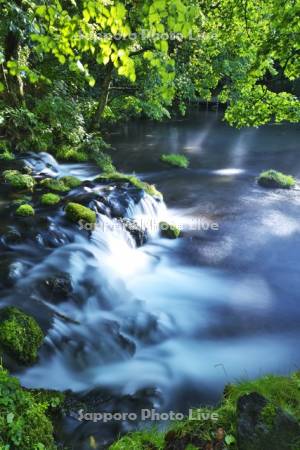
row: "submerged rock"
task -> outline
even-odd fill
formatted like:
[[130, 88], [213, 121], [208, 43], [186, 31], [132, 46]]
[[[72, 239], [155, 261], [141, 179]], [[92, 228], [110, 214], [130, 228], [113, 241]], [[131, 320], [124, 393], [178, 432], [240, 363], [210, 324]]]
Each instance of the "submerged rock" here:
[[281, 408], [277, 407], [260, 394], [255, 392], [240, 397], [237, 406], [237, 437], [239, 450], [256, 450], [260, 449], [267, 450], [281, 450], [296, 449], [300, 441], [300, 426], [294, 417], [284, 412]]
[[118, 220], [122, 226], [129, 232], [134, 239], [138, 247], [143, 245], [147, 242], [148, 236], [147, 230], [144, 229], [140, 226], [138, 224], [135, 220], [126, 218], [122, 218]]
[[61, 301], [67, 300], [73, 292], [72, 277], [67, 273], [59, 273], [55, 275], [45, 279], [40, 282], [40, 286], [42, 291], [44, 295], [47, 300], [49, 299], [55, 303], [59, 303]]

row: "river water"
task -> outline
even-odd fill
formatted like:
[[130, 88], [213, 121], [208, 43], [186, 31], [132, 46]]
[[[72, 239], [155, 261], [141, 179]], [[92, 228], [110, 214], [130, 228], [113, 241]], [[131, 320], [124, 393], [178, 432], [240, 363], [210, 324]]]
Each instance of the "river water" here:
[[[222, 117], [214, 112], [194, 112], [187, 119], [162, 123], [138, 122], [125, 125], [109, 136], [112, 156], [119, 170], [128, 173], [133, 171], [144, 180], [155, 184], [164, 195], [164, 204], [147, 197], [129, 208], [127, 215], [146, 222], [152, 239], [142, 247], [136, 249], [125, 232], [111, 233], [100, 228], [94, 231], [90, 240], [78, 233], [74, 241], [42, 254], [31, 256], [32, 263], [25, 279], [21, 280], [16, 298], [18, 304], [37, 299], [24, 299], [24, 293], [38, 277], [58, 267], [72, 275], [77, 301], [48, 305], [47, 299], [32, 308], [42, 318], [46, 305], [50, 310], [71, 318], [75, 323], [60, 320], [58, 314], [48, 327], [47, 348], [41, 351], [39, 364], [18, 374], [26, 386], [84, 391], [102, 389], [121, 399], [130, 396], [147, 397], [157, 409], [186, 412], [192, 406], [217, 402], [226, 384], [240, 379], [256, 377], [268, 372], [287, 373], [300, 367], [299, 341], [300, 337], [300, 266], [300, 191], [266, 190], [257, 185], [255, 179], [262, 170], [272, 168], [300, 177], [299, 125], [272, 125], [254, 129], [235, 130], [222, 121]], [[162, 218], [180, 225], [183, 229], [182, 238], [173, 241], [160, 238], [154, 226]], [[160, 154], [169, 153], [184, 153], [191, 160], [189, 169], [169, 168], [159, 161]], [[75, 174], [83, 178], [91, 178], [98, 172], [89, 165], [62, 165], [58, 172]], [[19, 246], [15, 248], [23, 258], [29, 248]], [[12, 303], [11, 297], [7, 296], [6, 301]]]

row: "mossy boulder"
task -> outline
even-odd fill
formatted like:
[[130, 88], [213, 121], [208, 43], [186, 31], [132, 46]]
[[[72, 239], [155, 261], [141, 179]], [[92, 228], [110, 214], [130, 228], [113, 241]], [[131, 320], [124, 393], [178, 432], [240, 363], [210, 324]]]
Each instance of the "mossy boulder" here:
[[65, 176], [61, 178], [60, 177], [60, 181], [62, 181], [65, 185], [71, 189], [73, 189], [77, 187], [81, 186], [82, 182], [81, 180], [74, 176]]
[[187, 168], [189, 165], [189, 161], [184, 155], [176, 154], [162, 154], [160, 158], [161, 161], [168, 164], [172, 166], [183, 168]]
[[1, 348], [21, 363], [26, 364], [30, 364], [36, 362], [38, 351], [43, 341], [44, 337], [42, 330], [34, 318], [26, 314], [17, 308], [13, 307], [6, 307], [1, 309], [0, 310], [0, 348]]
[[90, 224], [95, 224], [96, 222], [96, 213], [92, 210], [80, 204], [71, 202], [67, 204], [66, 209], [65, 208], [67, 218], [71, 221], [75, 223], [78, 223], [79, 221], [83, 221]]
[[35, 211], [33, 207], [31, 205], [27, 204], [21, 204], [17, 209], [15, 213], [16, 213], [17, 216], [22, 217], [28, 217], [33, 216], [35, 215]]
[[152, 196], [162, 198], [162, 194], [157, 190], [155, 186], [142, 181], [138, 178], [133, 175], [128, 175], [117, 172], [113, 172], [109, 173], [105, 173], [97, 177], [94, 181], [102, 183], [105, 182], [120, 182], [120, 183], [124, 182], [129, 183], [139, 189], [144, 190], [148, 194]]
[[271, 188], [276, 188], [289, 189], [293, 188], [296, 184], [296, 180], [292, 176], [283, 174], [283, 173], [273, 170], [269, 170], [261, 173], [258, 178], [258, 184], [264, 187]]
[[22, 388], [18, 379], [10, 376], [7, 371], [0, 367], [0, 448], [4, 450], [12, 449], [17, 450], [56, 450], [57, 448], [54, 441], [52, 424], [47, 414], [52, 405], [53, 399], [58, 399], [58, 395], [51, 394], [47, 396], [39, 395]]
[[47, 194], [43, 194], [40, 199], [41, 204], [45, 206], [52, 206], [56, 205], [60, 202], [61, 198], [59, 195], [52, 193], [45, 193]]
[[163, 221], [159, 223], [159, 227], [160, 231], [162, 237], [170, 239], [175, 239], [179, 237], [181, 233], [180, 229], [174, 225], [168, 223]]
[[64, 183], [61, 179], [55, 178], [44, 178], [40, 183], [41, 186], [51, 191], [62, 193], [66, 193], [70, 191], [72, 189]]
[[34, 178], [30, 175], [26, 174], [22, 174], [20, 171], [16, 170], [6, 170], [3, 172], [3, 176], [5, 183], [6, 183], [11, 187], [14, 189], [19, 190], [24, 190], [33, 191], [34, 187], [36, 183]]
[[300, 391], [299, 387], [300, 373], [296, 372], [289, 377], [276, 376], [268, 375], [255, 380], [244, 381], [234, 385], [227, 386], [223, 399], [216, 408], [202, 408], [190, 410], [189, 417], [182, 420], [172, 421], [169, 429], [162, 433], [153, 427], [152, 431], [148, 429], [128, 434], [110, 446], [110, 450], [121, 450], [125, 448], [140, 449], [145, 448], [169, 450], [179, 449], [244, 450], [300, 450], [300, 423]]

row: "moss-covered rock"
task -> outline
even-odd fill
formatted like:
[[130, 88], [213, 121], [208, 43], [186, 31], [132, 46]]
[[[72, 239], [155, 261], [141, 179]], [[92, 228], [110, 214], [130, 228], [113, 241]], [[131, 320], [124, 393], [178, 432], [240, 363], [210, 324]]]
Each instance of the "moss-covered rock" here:
[[261, 173], [258, 178], [258, 184], [264, 187], [271, 188], [276, 188], [289, 189], [293, 188], [296, 184], [296, 181], [292, 176], [283, 174], [283, 173], [273, 170], [269, 170]]
[[31, 205], [27, 204], [21, 204], [17, 209], [15, 213], [16, 213], [17, 216], [22, 217], [28, 217], [33, 216], [35, 215], [35, 211], [33, 207]]
[[61, 198], [59, 195], [52, 193], [45, 193], [47, 194], [43, 194], [40, 199], [41, 204], [45, 206], [52, 206], [56, 205], [60, 202]]
[[298, 450], [300, 442], [299, 424], [300, 414], [300, 391], [299, 387], [300, 379], [300, 373], [294, 373], [290, 377], [274, 376], [268, 376], [255, 380], [246, 381], [233, 385], [228, 386], [220, 405], [214, 408], [202, 408], [190, 410], [189, 417], [181, 421], [174, 421], [166, 432], [159, 432], [155, 429], [136, 432], [128, 434], [110, 446], [110, 450], [121, 450], [128, 448], [140, 450], [145, 449], [171, 450], [178, 449], [208, 449], [215, 450], [219, 449], [244, 450], [281, 450], [285, 449]]
[[45, 188], [52, 191], [62, 193], [66, 193], [70, 191], [72, 189], [64, 183], [61, 179], [55, 178], [46, 178], [42, 180], [41, 179], [40, 185]]
[[133, 175], [128, 175], [117, 172], [113, 172], [109, 173], [105, 173], [97, 177], [94, 181], [102, 183], [105, 182], [125, 182], [129, 183], [137, 188], [145, 191], [149, 195], [161, 198], [163, 197], [161, 193], [157, 190], [155, 186], [142, 181]]
[[81, 220], [87, 223], [91, 224], [95, 224], [96, 222], [96, 213], [92, 210], [80, 204], [71, 202], [67, 204], [66, 209], [65, 208], [67, 218], [71, 221], [75, 223], [77, 223]]
[[42, 331], [35, 319], [14, 307], [6, 307], [0, 310], [0, 347], [9, 354], [15, 358], [21, 363], [30, 364], [36, 361], [37, 357], [37, 353], [43, 341], [44, 336]]
[[50, 396], [44, 398], [26, 390], [21, 387], [19, 381], [15, 378], [10, 376], [7, 371], [0, 367], [0, 448], [4, 450], [12, 449], [17, 450], [56, 450], [56, 447], [53, 435], [53, 427], [47, 413], [51, 405], [51, 400]]
[[71, 189], [73, 189], [80, 186], [82, 183], [82, 181], [76, 177], [74, 176], [65, 176], [61, 178], [60, 177], [60, 181], [62, 181], [65, 185]]
[[27, 190], [32, 191], [36, 183], [33, 177], [27, 174], [22, 174], [20, 171], [16, 170], [7, 170], [3, 172], [3, 177], [5, 182], [13, 188], [17, 190]]
[[189, 165], [189, 161], [184, 155], [176, 154], [162, 154], [160, 158], [161, 161], [168, 164], [172, 166], [183, 168], [187, 168]]
[[160, 230], [161, 236], [170, 239], [175, 239], [179, 237], [181, 233], [180, 229], [174, 225], [170, 224], [166, 222], [160, 222], [159, 226]]

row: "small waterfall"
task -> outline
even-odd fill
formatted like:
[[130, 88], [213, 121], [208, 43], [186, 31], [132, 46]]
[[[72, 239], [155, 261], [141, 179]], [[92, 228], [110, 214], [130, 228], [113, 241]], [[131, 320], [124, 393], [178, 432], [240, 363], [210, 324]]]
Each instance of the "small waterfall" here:
[[58, 175], [60, 170], [60, 166], [53, 156], [48, 153], [44, 152], [36, 153], [31, 152], [24, 158], [26, 165], [30, 167], [35, 174], [44, 175], [54, 177]]
[[[151, 333], [155, 330], [156, 339], [165, 333], [163, 324], [158, 325], [158, 318], [145, 309], [144, 303], [135, 297], [127, 288], [128, 279], [142, 272], [147, 272], [158, 263], [157, 259], [141, 249], [137, 249], [135, 241], [118, 219], [109, 217], [97, 211], [97, 222], [88, 240], [82, 231], [76, 232], [74, 241], [57, 249], [33, 269], [25, 281], [20, 282], [20, 289], [29, 289], [40, 284], [41, 280], [55, 275], [57, 267], [63, 267], [63, 271], [72, 281], [72, 292], [65, 301], [51, 302], [37, 289], [33, 288], [33, 296], [53, 311], [54, 319], [46, 338], [46, 344], [40, 356], [40, 364], [28, 370], [22, 377], [22, 381], [27, 385], [53, 386], [64, 389], [68, 386], [75, 390], [80, 390], [92, 385], [96, 382], [94, 378], [102, 366], [130, 359], [139, 345], [139, 335], [146, 339], [152, 340]], [[127, 217], [145, 225], [151, 235], [151, 221], [158, 223], [161, 215], [165, 212], [166, 208], [162, 200], [157, 200], [146, 194], [137, 202], [131, 201], [127, 209]], [[95, 209], [101, 211], [101, 205], [94, 201]], [[57, 380], [49, 379], [49, 371]], [[135, 317], [140, 317], [139, 324], [135, 324]]]

